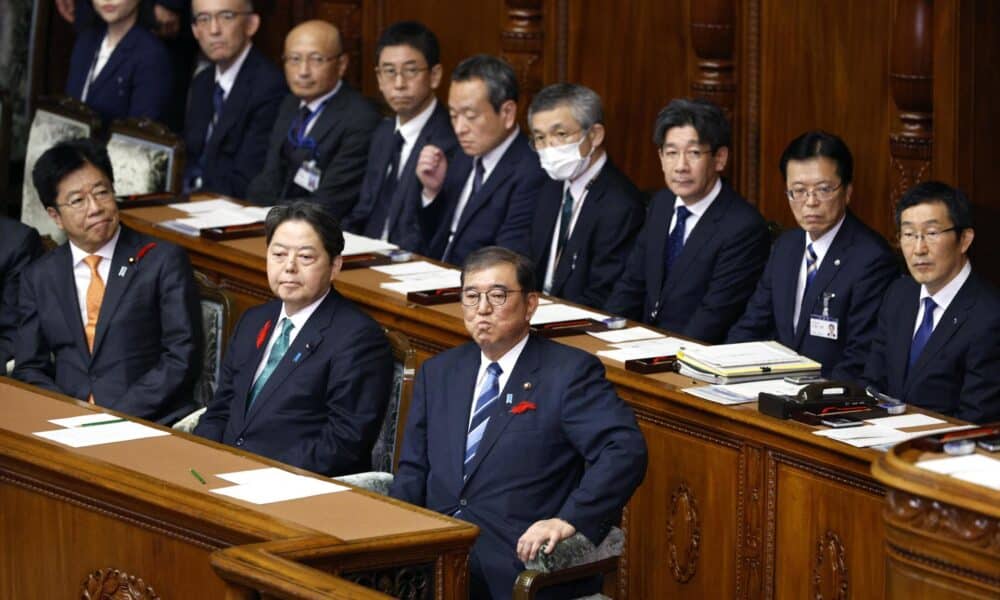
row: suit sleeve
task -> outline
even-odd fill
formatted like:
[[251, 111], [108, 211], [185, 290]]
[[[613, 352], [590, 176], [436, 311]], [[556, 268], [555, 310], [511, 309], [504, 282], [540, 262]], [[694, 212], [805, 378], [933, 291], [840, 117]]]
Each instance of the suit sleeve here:
[[[162, 251], [163, 257], [158, 266], [159, 305], [154, 309], [159, 312], [160, 357], [156, 366], [132, 383], [126, 392], [137, 414], [156, 414], [162, 411], [165, 399], [173, 397], [190, 387], [190, 383], [196, 375], [201, 358], [201, 322], [199, 298], [191, 267], [186, 254], [177, 246], [159, 245], [143, 260], [151, 262], [152, 252]], [[146, 266], [141, 261], [135, 268]]]
[[414, 391], [407, 420], [399, 462], [390, 491], [390, 496], [418, 506], [426, 506], [426, 486], [429, 469], [429, 463], [427, 433], [427, 402], [426, 398], [427, 370], [422, 365], [415, 380]]
[[[628, 205], [627, 209], [615, 212], [611, 222], [601, 224], [595, 228], [595, 253], [588, 275], [589, 280], [583, 295], [583, 304], [598, 307], [604, 305], [624, 270], [637, 233], [642, 226], [643, 212], [639, 205]], [[623, 198], [607, 198], [606, 200], [627, 205], [628, 201]]]
[[769, 237], [765, 222], [758, 217], [754, 219], [748, 219], [745, 225], [737, 231], [719, 233], [725, 236], [716, 259], [706, 292], [703, 296], [700, 304], [681, 333], [690, 337], [712, 343], [718, 342], [724, 339], [729, 328], [740, 316], [762, 273], [769, 253]]
[[31, 272], [21, 278], [19, 294], [20, 322], [15, 338], [14, 351], [15, 367], [11, 375], [18, 380], [55, 392], [64, 393], [55, 383], [55, 367], [51, 358], [51, 350], [42, 329], [42, 317], [39, 312], [37, 292]]
[[572, 370], [575, 374], [564, 395], [562, 421], [565, 434], [575, 448], [584, 458], [588, 466], [576, 489], [566, 499], [557, 516], [571, 524], [595, 544], [599, 544], [612, 525], [614, 520], [643, 479], [647, 464], [647, 451], [644, 439], [637, 426], [632, 412], [617, 395], [614, 388], [604, 375], [604, 368], [596, 358], [587, 357], [585, 363]]
[[370, 453], [382, 423], [392, 384], [392, 357], [388, 343], [381, 331], [374, 325], [364, 330], [342, 332], [349, 341], [333, 358], [329, 366], [329, 376], [325, 401], [328, 413], [327, 421], [318, 436], [311, 436], [288, 448], [275, 458], [281, 461], [316, 472], [334, 475], [342, 475], [370, 468]]
[[280, 195], [284, 182], [280, 176], [280, 154], [282, 145], [289, 126], [289, 121], [281, 118], [282, 114], [290, 110], [283, 105], [295, 102], [295, 96], [287, 96], [285, 100], [279, 105], [278, 116], [272, 125], [265, 156], [263, 168], [248, 184], [246, 194], [247, 199], [259, 205], [269, 206], [275, 203]]
[[19, 283], [22, 270], [32, 261], [43, 253], [43, 249], [39, 234], [31, 227], [21, 239], [12, 240], [13, 251], [9, 261], [3, 266], [2, 279], [2, 298], [0, 298], [0, 370], [13, 357], [14, 340], [18, 326]]
[[496, 235], [495, 245], [504, 247], [526, 256], [530, 256], [530, 238], [531, 224], [534, 214], [539, 191], [545, 180], [545, 175], [537, 166], [527, 164], [528, 159], [537, 161], [534, 156], [530, 156], [520, 164], [520, 172], [514, 175], [519, 178], [511, 194], [506, 214]]
[[604, 307], [607, 312], [623, 316], [636, 321], [644, 321], [643, 309], [646, 292], [646, 281], [645, 272], [647, 257], [647, 246], [650, 230], [653, 226], [650, 216], [654, 207], [651, 202], [645, 222], [626, 261], [624, 269]]
[[846, 323], [842, 325], [847, 336], [839, 364], [834, 365], [832, 372], [833, 379], [856, 380], [862, 375], [871, 344], [876, 332], [879, 308], [888, 286], [899, 273], [894, 257], [887, 251], [879, 254], [863, 268], [864, 275], [856, 282], [851, 291], [851, 305], [846, 315]]
[[[236, 400], [234, 380], [241, 368], [237, 357], [241, 334], [246, 325], [245, 315], [239, 320], [229, 341], [224, 359], [221, 365], [219, 379], [215, 394], [207, 406], [206, 410], [202, 415], [194, 431], [195, 434], [221, 443], [229, 419], [231, 407]], [[240, 399], [245, 402], [245, 398]]]
[[268, 88], [259, 91], [243, 122], [245, 129], [240, 146], [232, 161], [236, 168], [222, 175], [227, 189], [235, 190], [237, 195], [244, 195], [252, 179], [260, 172], [265, 163], [268, 152], [268, 142], [273, 125], [276, 121], [280, 105], [287, 92], [282, 80], [275, 80]]
[[993, 313], [986, 323], [970, 324], [978, 329], [979, 334], [969, 346], [965, 359], [965, 375], [959, 399], [958, 412], [953, 416], [978, 424], [988, 423], [1000, 420], [1000, 377], [997, 372], [1000, 368], [1000, 338], [995, 333], [1000, 330], [1000, 315]]
[[163, 122], [167, 110], [167, 104], [171, 100], [172, 82], [172, 70], [169, 56], [163, 45], [156, 40], [150, 40], [141, 45], [137, 50], [136, 64], [133, 73], [132, 86], [127, 117], [144, 117]]
[[762, 276], [758, 282], [755, 290], [748, 303], [745, 311], [737, 322], [729, 331], [725, 341], [731, 343], [777, 339], [777, 331], [774, 312], [772, 281], [773, 277], [773, 258], [775, 253], [772, 249], [771, 256], [766, 265]]
[[887, 363], [887, 351], [888, 341], [892, 328], [892, 317], [899, 305], [891, 291], [891, 287], [878, 311], [874, 331], [865, 360], [863, 374], [859, 383], [864, 386], [870, 385], [878, 391], [891, 395], [898, 394], [900, 390], [888, 390]]

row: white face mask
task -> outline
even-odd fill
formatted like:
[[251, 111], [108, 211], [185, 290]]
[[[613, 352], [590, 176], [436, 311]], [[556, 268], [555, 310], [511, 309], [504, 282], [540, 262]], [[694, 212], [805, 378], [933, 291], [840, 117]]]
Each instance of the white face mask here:
[[541, 166], [553, 180], [572, 180], [582, 174], [588, 166], [590, 157], [593, 152], [594, 147], [592, 146], [587, 156], [581, 157], [579, 149], [586, 135], [577, 142], [560, 146], [543, 148], [538, 151]]

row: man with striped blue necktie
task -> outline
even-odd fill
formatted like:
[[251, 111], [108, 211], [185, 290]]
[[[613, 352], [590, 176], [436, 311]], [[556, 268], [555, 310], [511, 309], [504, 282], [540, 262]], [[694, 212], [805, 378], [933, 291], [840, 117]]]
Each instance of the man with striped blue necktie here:
[[[632, 413], [607, 380], [601, 362], [585, 352], [529, 334], [529, 322], [539, 301], [532, 261], [506, 249], [489, 246], [468, 255], [462, 274], [462, 300], [465, 325], [474, 341], [427, 360], [417, 377], [399, 465], [390, 495], [474, 523], [482, 530], [470, 554], [470, 597], [475, 598], [510, 598], [517, 572], [542, 549], [550, 553], [559, 542], [579, 532], [595, 544], [599, 544], [642, 479], [646, 468], [646, 447]], [[586, 590], [559, 591], [555, 597], [576, 597]]]

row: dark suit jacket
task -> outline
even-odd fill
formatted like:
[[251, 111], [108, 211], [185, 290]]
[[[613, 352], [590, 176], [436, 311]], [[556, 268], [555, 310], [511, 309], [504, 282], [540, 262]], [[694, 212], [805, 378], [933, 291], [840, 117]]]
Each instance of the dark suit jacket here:
[[277, 300], [247, 310], [233, 333], [223, 365], [216, 394], [195, 430], [197, 434], [299, 467], [327, 475], [339, 475], [370, 470], [371, 450], [380, 429], [392, 386], [393, 364], [389, 346], [380, 326], [332, 288], [330, 293], [310, 317], [262, 389], [248, 413], [246, 405], [256, 371], [264, 357], [269, 337], [256, 345], [260, 331], [268, 321], [272, 335], [280, 317], [281, 302]]
[[769, 249], [769, 239], [766, 223], [754, 207], [748, 203], [724, 182], [721, 192], [692, 230], [672, 270], [664, 280], [665, 250], [676, 195], [664, 189], [652, 199], [643, 228], [640, 232], [625, 269], [605, 307], [607, 311], [710, 343], [721, 343], [729, 329], [742, 313], [766, 263]]
[[[260, 205], [289, 202], [299, 199], [307, 199], [318, 203], [339, 219], [348, 214], [356, 204], [365, 168], [371, 137], [380, 117], [371, 102], [343, 81], [342, 87], [317, 117], [307, 137], [316, 141], [316, 149], [301, 148], [294, 150], [290, 161], [283, 156], [282, 147], [286, 142], [290, 127], [298, 114], [300, 99], [290, 93], [282, 103], [271, 133], [264, 168], [250, 183], [247, 192], [248, 199]], [[321, 174], [318, 188], [312, 193], [294, 183], [296, 173], [303, 161], [314, 159]]]
[[202, 190], [241, 198], [245, 197], [248, 183], [263, 168], [268, 146], [268, 138], [278, 113], [279, 105], [288, 93], [283, 73], [275, 66], [254, 46], [250, 50], [223, 105], [221, 117], [207, 146], [204, 139], [214, 114], [213, 97], [215, 86], [215, 67], [211, 66], [201, 71], [192, 81], [185, 130], [185, 141], [188, 157], [185, 180], [195, 175], [200, 161], [204, 162]]
[[[796, 332], [793, 322], [798, 278], [806, 246], [806, 233], [797, 228], [784, 233], [774, 244], [769, 261], [743, 316], [729, 332], [727, 342], [774, 340], [821, 363], [824, 376], [857, 381], [863, 372], [871, 341], [875, 333], [878, 309], [886, 288], [899, 274], [897, 262], [884, 239], [847, 211], [845, 218], [804, 298]], [[838, 320], [838, 340], [809, 335], [810, 316], [823, 313], [823, 297], [825, 293], [835, 295], [828, 302], [829, 316]]]
[[[485, 581], [493, 598], [509, 598], [516, 574], [524, 565], [516, 558], [516, 541], [534, 521], [557, 517], [567, 521], [594, 543], [600, 543], [643, 478], [646, 466], [646, 447], [632, 413], [606, 379], [603, 366], [594, 356], [532, 335], [521, 354], [500, 397], [510, 396], [511, 404], [496, 400], [479, 448], [463, 480], [463, 461], [467, 427], [481, 351], [471, 342], [425, 361], [417, 377], [399, 464], [390, 495], [450, 516], [461, 509], [459, 517], [480, 526], [481, 532], [472, 549], [473, 598], [479, 581]], [[524, 401], [534, 402], [536, 408], [516, 415], [509, 410]]]
[[[115, 48], [105, 65], [91, 85], [86, 103], [99, 114], [105, 126], [115, 119], [130, 117], [146, 117], [163, 122], [167, 107], [171, 100], [172, 80], [170, 59], [161, 41], [152, 33], [139, 25], [135, 25], [128, 31]], [[66, 94], [80, 100], [93, 61], [105, 36], [106, 26], [102, 24], [79, 33], [71, 54]]]
[[347, 231], [373, 238], [381, 238], [384, 221], [372, 216], [390, 213], [389, 226], [389, 241], [414, 252], [425, 254], [433, 236], [437, 230], [441, 216], [440, 203], [434, 202], [425, 209], [422, 204], [422, 186], [416, 175], [416, 166], [421, 150], [428, 144], [432, 144], [443, 150], [450, 165], [459, 149], [447, 110], [439, 101], [429, 119], [421, 131], [405, 165], [400, 168], [401, 175], [393, 194], [392, 206], [379, 209], [380, 195], [394, 145], [395, 118], [386, 118], [380, 123], [373, 136], [364, 179], [362, 183], [359, 201], [349, 216], [345, 217], [342, 224]]
[[919, 306], [920, 285], [908, 276], [898, 280], [889, 287], [879, 313], [877, 332], [873, 340], [864, 378], [879, 390], [910, 404], [976, 423], [986, 423], [1000, 419], [1000, 292], [973, 271], [944, 313], [912, 370], [907, 373], [909, 353]]
[[14, 342], [18, 325], [18, 305], [19, 283], [22, 270], [37, 257], [41, 256], [44, 250], [39, 234], [35, 229], [5, 217], [0, 217], [0, 370], [4, 369], [5, 364], [13, 357]]
[[[644, 218], [644, 209], [641, 192], [608, 159], [600, 173], [593, 180], [586, 194], [575, 225], [555, 269], [551, 291], [551, 295], [596, 308], [601, 310], [622, 272]], [[540, 190], [531, 231], [531, 258], [535, 261], [538, 290], [544, 285], [551, 246], [564, 197], [564, 182], [548, 180]]]
[[[115, 249], [98, 320], [93, 354], [88, 350], [77, 297], [69, 246], [67, 242], [32, 263], [22, 274], [20, 299], [21, 321], [15, 355], [14, 378], [83, 400], [93, 393], [96, 403], [140, 418], [170, 424], [194, 409], [190, 394], [201, 363], [201, 317], [198, 294], [186, 253], [178, 247], [123, 227]], [[149, 243], [156, 243], [137, 261], [130, 261]]]
[[[539, 189], [548, 178], [540, 166], [538, 156], [529, 148], [527, 136], [519, 133], [487, 178], [478, 193], [470, 197], [463, 211], [457, 227], [448, 262], [461, 265], [468, 254], [482, 247], [493, 245], [503, 246], [527, 256], [530, 252], [530, 231]], [[441, 203], [442, 214], [439, 227], [429, 249], [430, 257], [441, 259], [448, 245], [451, 223], [459, 198], [473, 168], [473, 158], [457, 151], [454, 160], [449, 163], [444, 184], [434, 203]]]

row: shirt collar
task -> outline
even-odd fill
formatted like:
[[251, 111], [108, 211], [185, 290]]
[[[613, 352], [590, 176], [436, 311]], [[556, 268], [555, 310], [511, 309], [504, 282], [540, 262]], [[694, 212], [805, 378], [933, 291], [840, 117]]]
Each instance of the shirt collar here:
[[925, 285], [921, 285], [920, 300], [921, 304], [926, 297], [931, 297], [934, 301], [935, 305], [942, 309], [942, 313], [945, 311], [971, 274], [971, 262], [966, 258], [965, 264], [957, 275], [934, 295], [930, 295]]
[[484, 169], [484, 175], [488, 176], [499, 162], [507, 150], [519, 134], [519, 126], [515, 126], [514, 130], [498, 146], [480, 156], [480, 160], [482, 161]]
[[574, 200], [580, 199], [593, 180], [600, 172], [607, 161], [607, 152], [602, 152], [600, 157], [592, 162], [588, 167], [581, 175], [571, 182], [567, 182]]
[[338, 93], [343, 84], [343, 79], [337, 81], [338, 82], [335, 88], [326, 94], [310, 102], [300, 101], [300, 109], [303, 107], [308, 107], [310, 111], [315, 112], [328, 100]]
[[501, 368], [502, 374], [509, 375], [515, 366], [519, 357], [526, 345], [529, 335], [526, 331], [523, 338], [502, 356], [498, 360], [493, 361], [481, 352], [480, 375], [484, 372], [487, 367], [491, 362], [497, 362]]
[[710, 191], [705, 197], [690, 205], [685, 203], [679, 196], [675, 198], [675, 207], [682, 205], [686, 206], [689, 212], [695, 216], [700, 218], [708, 209], [721, 192], [722, 187], [721, 178], [718, 178]]
[[396, 118], [396, 129], [402, 136], [407, 144], [411, 145], [414, 144], [421, 131], [430, 118], [436, 106], [437, 102], [436, 98], [432, 98], [432, 101], [424, 110], [404, 124], [401, 124], [398, 115]]
[[249, 43], [225, 72], [221, 72], [218, 65], [215, 66], [215, 81], [224, 91], [224, 95], [228, 97], [242, 66], [253, 44]]
[[301, 331], [307, 321], [329, 294], [329, 289], [322, 296], [310, 304], [300, 310], [290, 317], [287, 313], [283, 302], [279, 317], [279, 324], [282, 318], [288, 318], [292, 323], [296, 331]]
[[80, 264], [86, 256], [96, 255], [107, 261], [111, 261], [121, 232], [121, 226], [119, 225], [115, 233], [108, 242], [93, 253], [89, 253], [80, 248], [71, 241], [69, 243], [73, 266]]
[[804, 232], [806, 245], [812, 244], [813, 250], [817, 256], [817, 260], [821, 261], [826, 252], [828, 251], [840, 229], [846, 217], [846, 212], [835, 225], [818, 239], [814, 241], [810, 240], [808, 232]]

